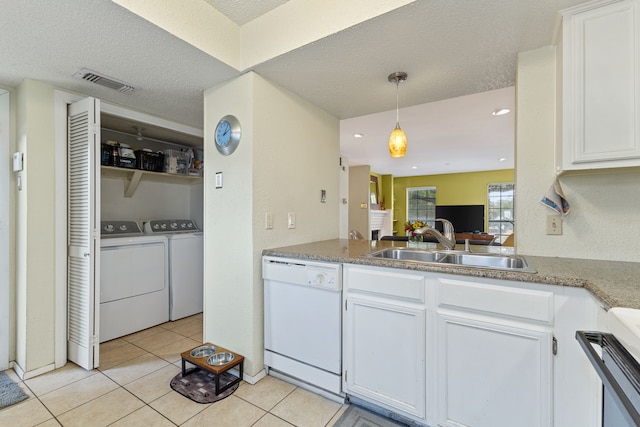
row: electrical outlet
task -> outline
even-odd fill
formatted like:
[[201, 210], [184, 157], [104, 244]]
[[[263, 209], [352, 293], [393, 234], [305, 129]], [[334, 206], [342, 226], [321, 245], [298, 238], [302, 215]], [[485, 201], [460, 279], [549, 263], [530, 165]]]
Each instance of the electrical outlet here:
[[562, 221], [560, 215], [547, 215], [546, 232], [547, 235], [562, 235]]

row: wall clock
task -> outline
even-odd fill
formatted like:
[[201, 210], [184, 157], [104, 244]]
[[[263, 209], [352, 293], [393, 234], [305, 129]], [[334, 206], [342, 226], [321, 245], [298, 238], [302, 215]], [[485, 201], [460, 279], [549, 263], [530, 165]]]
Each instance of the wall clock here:
[[216, 148], [222, 154], [226, 156], [232, 154], [239, 144], [241, 137], [241, 128], [238, 119], [232, 115], [226, 115], [220, 120], [216, 126], [214, 135]]

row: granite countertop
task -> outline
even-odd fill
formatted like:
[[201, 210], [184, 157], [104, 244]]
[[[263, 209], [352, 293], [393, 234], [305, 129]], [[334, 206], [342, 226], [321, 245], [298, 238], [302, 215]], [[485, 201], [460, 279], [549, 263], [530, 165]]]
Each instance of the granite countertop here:
[[[494, 270], [445, 264], [437, 265], [395, 260], [365, 257], [368, 253], [390, 247], [400, 247], [413, 246], [421, 248], [441, 248], [433, 243], [412, 243], [392, 241], [379, 241], [334, 239], [304, 244], [263, 250], [263, 255], [295, 258], [309, 260], [367, 265], [479, 277], [563, 286], [582, 287], [588, 290], [601, 301], [605, 309], [620, 307], [640, 309], [640, 263], [627, 262], [532, 256], [524, 255], [527, 260], [536, 269], [537, 273], [530, 273], [514, 271]], [[472, 246], [470, 251], [477, 252], [512, 254], [513, 248], [494, 246]]]

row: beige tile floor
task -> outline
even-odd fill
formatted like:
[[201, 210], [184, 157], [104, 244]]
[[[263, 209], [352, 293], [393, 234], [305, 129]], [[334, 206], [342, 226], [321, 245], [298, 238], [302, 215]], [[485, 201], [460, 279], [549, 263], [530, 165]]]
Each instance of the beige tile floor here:
[[199, 404], [188, 399], [170, 389], [169, 380], [180, 371], [180, 353], [202, 343], [202, 314], [164, 324], [101, 344], [99, 369], [87, 371], [71, 363], [52, 372], [23, 381], [11, 370], [6, 372], [30, 398], [0, 411], [0, 426], [22, 427], [79, 426], [83, 427], [106, 426], [146, 426], [291, 427], [311, 427], [332, 426], [347, 407], [270, 376], [253, 385], [243, 382], [231, 396], [212, 404]]

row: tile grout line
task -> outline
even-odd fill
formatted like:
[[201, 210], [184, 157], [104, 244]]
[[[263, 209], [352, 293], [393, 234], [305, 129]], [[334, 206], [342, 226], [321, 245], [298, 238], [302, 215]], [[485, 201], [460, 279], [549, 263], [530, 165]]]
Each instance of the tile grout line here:
[[[24, 380], [21, 380], [24, 386], [28, 388], [29, 390], [33, 395], [33, 396], [51, 416], [58, 424], [62, 425], [58, 420], [57, 418], [34, 391], [31, 387], [28, 386]], [[46, 420], [41, 423], [38, 424], [42, 424], [49, 421], [50, 420]], [[30, 400], [30, 398], [25, 401], [26, 402]]]

